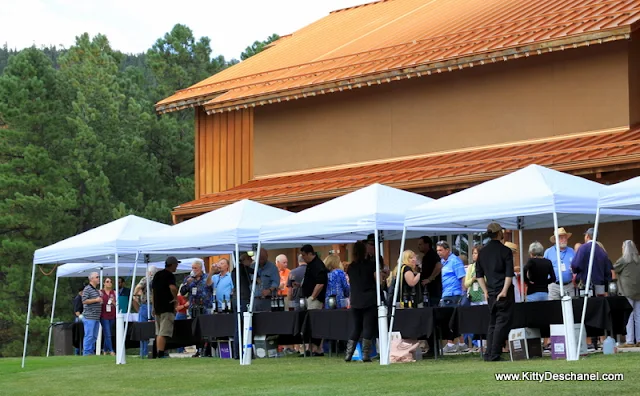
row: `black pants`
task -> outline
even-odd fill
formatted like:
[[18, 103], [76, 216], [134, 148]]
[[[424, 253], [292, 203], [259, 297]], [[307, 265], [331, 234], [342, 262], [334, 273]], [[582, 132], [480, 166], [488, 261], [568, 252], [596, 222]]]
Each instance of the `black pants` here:
[[[441, 299], [441, 295], [431, 295], [430, 293], [429, 298], [429, 306], [432, 307], [438, 307], [439, 303]], [[436, 335], [435, 334], [435, 330], [432, 335], [432, 336], [427, 338], [427, 344], [429, 348], [429, 354], [434, 354], [435, 348], [435, 344], [434, 340]]]
[[372, 340], [375, 336], [376, 323], [377, 317], [377, 309], [375, 305], [367, 308], [352, 308], [351, 313], [354, 327], [350, 337], [350, 340], [357, 342], [362, 338], [368, 340]]
[[488, 302], [490, 313], [490, 321], [487, 333], [487, 360], [499, 360], [502, 352], [502, 349], [510, 331], [515, 299], [513, 287], [511, 287], [508, 292], [506, 298], [499, 300], [496, 299], [497, 295], [490, 295]]

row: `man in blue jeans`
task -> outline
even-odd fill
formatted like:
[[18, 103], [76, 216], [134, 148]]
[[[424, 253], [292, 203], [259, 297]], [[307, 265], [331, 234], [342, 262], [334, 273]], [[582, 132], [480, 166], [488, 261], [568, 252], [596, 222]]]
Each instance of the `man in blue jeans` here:
[[[453, 307], [459, 305], [463, 295], [466, 291], [464, 287], [464, 279], [466, 274], [462, 260], [457, 256], [451, 252], [451, 246], [445, 241], [438, 241], [436, 251], [441, 260], [442, 298], [438, 306], [449, 306]], [[468, 346], [462, 342], [455, 342], [459, 339], [449, 340], [447, 344], [443, 349], [445, 353], [468, 352]]]
[[85, 356], [93, 354], [96, 352], [95, 345], [98, 333], [100, 317], [101, 313], [102, 299], [97, 288], [99, 285], [99, 275], [96, 271], [89, 275], [89, 283], [84, 289], [82, 294], [83, 312], [83, 325], [84, 329], [83, 350], [83, 355]]

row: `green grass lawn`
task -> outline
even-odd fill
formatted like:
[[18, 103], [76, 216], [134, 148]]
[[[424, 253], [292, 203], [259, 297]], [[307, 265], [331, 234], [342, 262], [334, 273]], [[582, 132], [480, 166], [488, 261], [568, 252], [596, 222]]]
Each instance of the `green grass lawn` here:
[[[381, 367], [376, 360], [372, 365], [359, 362], [346, 363], [338, 358], [304, 358], [293, 357], [254, 360], [251, 366], [239, 366], [238, 361], [213, 358], [144, 360], [128, 355], [126, 365], [116, 366], [114, 358], [101, 356], [73, 357], [27, 358], [25, 370], [20, 368], [20, 359], [10, 358], [0, 359], [0, 395], [202, 395], [381, 395], [404, 394], [471, 395], [485, 394], [500, 395], [533, 394], [547, 391], [575, 395], [595, 394], [616, 395], [640, 395], [640, 353], [625, 353], [614, 355], [595, 354], [576, 362], [556, 361], [546, 358], [527, 361], [490, 363], [481, 361], [478, 355], [448, 356], [438, 361], [430, 360]], [[625, 373], [624, 382], [497, 382], [493, 373], [507, 372], [517, 373], [524, 371], [580, 372]]]

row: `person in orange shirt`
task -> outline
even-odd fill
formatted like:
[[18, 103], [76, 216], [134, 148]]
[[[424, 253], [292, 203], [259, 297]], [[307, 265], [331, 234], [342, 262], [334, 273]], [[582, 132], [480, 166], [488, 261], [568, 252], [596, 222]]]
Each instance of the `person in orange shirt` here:
[[280, 282], [278, 292], [279, 296], [285, 297], [285, 310], [288, 310], [289, 301], [286, 297], [288, 296], [288, 291], [287, 282], [289, 277], [290, 271], [288, 268], [288, 261], [287, 257], [283, 254], [276, 256], [276, 265], [278, 269], [280, 277]]
[[[289, 310], [290, 303], [288, 295], [290, 287], [286, 287], [289, 279], [290, 271], [288, 267], [288, 258], [283, 254], [281, 254], [276, 257], [276, 266], [278, 269], [280, 277], [280, 282], [278, 290], [278, 296], [283, 297], [285, 305], [285, 311]], [[278, 348], [280, 352], [284, 352], [288, 354], [293, 353], [293, 345], [282, 345]]]

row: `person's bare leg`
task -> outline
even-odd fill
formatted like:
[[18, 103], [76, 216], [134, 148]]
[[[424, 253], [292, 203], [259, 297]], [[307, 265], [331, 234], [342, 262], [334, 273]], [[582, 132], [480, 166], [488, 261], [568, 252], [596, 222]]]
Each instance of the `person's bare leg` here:
[[156, 341], [156, 347], [157, 351], [163, 351], [165, 350], [166, 342], [166, 338], [163, 336], [157, 336]]

